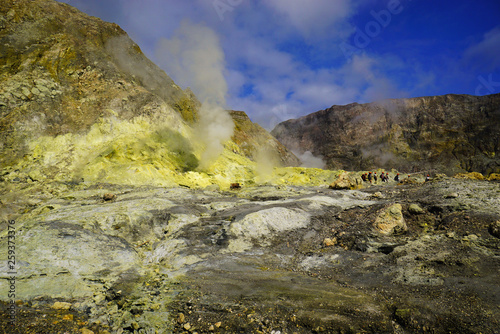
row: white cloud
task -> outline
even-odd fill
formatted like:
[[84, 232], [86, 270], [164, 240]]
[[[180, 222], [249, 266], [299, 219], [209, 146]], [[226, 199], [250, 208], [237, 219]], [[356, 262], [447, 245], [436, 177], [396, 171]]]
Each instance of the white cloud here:
[[500, 67], [500, 25], [485, 34], [480, 42], [468, 48], [464, 53], [464, 59], [467, 63], [476, 68], [479, 68], [486, 71], [492, 71]]
[[[152, 0], [148, 5], [134, 0], [123, 0], [116, 10], [129, 28], [132, 37], [137, 36], [140, 41], [149, 41], [156, 44], [150, 47], [152, 55], [154, 49], [160, 50], [152, 59], [161, 67], [183, 88], [190, 86], [202, 101], [206, 98], [207, 89], [216, 88], [210, 95], [222, 94], [216, 99], [221, 100], [227, 95], [227, 108], [242, 110], [265, 128], [272, 129], [276, 123], [308, 114], [335, 104], [346, 104], [354, 102], [369, 102], [373, 99], [402, 96], [395, 82], [390, 81], [382, 68], [385, 64], [380, 59], [366, 55], [354, 56], [350, 64], [346, 64], [337, 43], [348, 37], [352, 30], [349, 20], [356, 6], [370, 0], [321, 0], [309, 1], [303, 0], [221, 1], [232, 6], [231, 10], [224, 12], [222, 21], [212, 1], [198, 0], [189, 3], [170, 0]], [[195, 57], [184, 49], [185, 37], [173, 35], [183, 18], [188, 18], [193, 22], [201, 22], [210, 27], [211, 33], [204, 31], [193, 35], [189, 50], [196, 50], [200, 57]], [[304, 53], [294, 54], [294, 49], [283, 47], [288, 42], [302, 44], [301, 36], [306, 39], [306, 47], [311, 49]], [[194, 62], [205, 68], [204, 63], [210, 58], [209, 64], [219, 64], [216, 72], [191, 70], [197, 66], [187, 66], [187, 62]], [[319, 68], [312, 65], [308, 55], [318, 56], [318, 51], [329, 64]], [[224, 54], [217, 53], [221, 49], [207, 48], [205, 44], [213, 45], [220, 41]], [[222, 73], [224, 78], [217, 77]], [[203, 89], [197, 88], [200, 83]], [[324, 43], [316, 43], [319, 39]]]
[[[345, 35], [346, 31], [345, 27], [347, 24], [346, 20], [352, 13], [352, 2], [349, 0], [317, 0], [313, 1], [305, 0], [266, 0], [266, 4], [278, 12], [284, 15], [295, 28], [306, 38], [315, 38], [333, 34]], [[334, 28], [338, 29], [335, 32]]]

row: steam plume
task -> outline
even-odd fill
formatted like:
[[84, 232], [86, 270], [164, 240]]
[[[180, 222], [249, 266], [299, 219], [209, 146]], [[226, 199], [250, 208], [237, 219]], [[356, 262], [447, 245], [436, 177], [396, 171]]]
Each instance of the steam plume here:
[[263, 146], [256, 152], [255, 161], [257, 163], [255, 171], [256, 173], [258, 182], [265, 182], [271, 180], [273, 173], [274, 167], [280, 167], [279, 158], [276, 152], [269, 147]]
[[297, 152], [293, 151], [293, 152], [301, 161], [301, 167], [318, 168], [322, 169], [325, 168], [325, 163], [322, 156], [321, 155], [317, 156], [314, 156], [311, 151], [305, 151], [304, 153], [300, 154]]
[[219, 40], [215, 32], [207, 27], [193, 23], [188, 20], [184, 20], [171, 39], [163, 39], [159, 42], [156, 53], [156, 57], [163, 68], [182, 86], [189, 86], [202, 103], [199, 113], [199, 122], [195, 129], [198, 137], [206, 147], [202, 155], [201, 167], [207, 167], [223, 150], [223, 143], [232, 137], [234, 126], [232, 118], [225, 110], [225, 99], [228, 88], [223, 74], [225, 61], [223, 51], [220, 46]]

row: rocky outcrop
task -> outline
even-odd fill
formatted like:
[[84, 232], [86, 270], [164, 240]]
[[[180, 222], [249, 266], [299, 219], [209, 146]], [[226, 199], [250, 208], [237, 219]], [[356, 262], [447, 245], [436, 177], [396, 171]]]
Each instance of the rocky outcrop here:
[[310, 151], [314, 154], [323, 156], [329, 169], [366, 170], [377, 168], [396, 169], [410, 171], [436, 170], [451, 175], [459, 172], [472, 171], [488, 174], [500, 172], [500, 94], [486, 96], [450, 95], [381, 101], [367, 104], [359, 104], [355, 103], [343, 106], [334, 106], [297, 119], [286, 121], [277, 125], [271, 133], [288, 148], [299, 152]]
[[362, 182], [363, 184], [363, 180], [358, 176], [354, 173], [347, 172], [343, 172], [335, 181], [330, 184], [329, 188], [338, 190], [345, 189], [353, 190], [356, 189], [361, 188], [363, 187]]

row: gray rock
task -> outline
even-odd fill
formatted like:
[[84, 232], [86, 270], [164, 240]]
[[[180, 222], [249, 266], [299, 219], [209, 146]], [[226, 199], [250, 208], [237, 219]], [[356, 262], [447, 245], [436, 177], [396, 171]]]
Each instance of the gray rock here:
[[248, 214], [241, 219], [231, 224], [230, 231], [231, 235], [236, 238], [231, 240], [228, 249], [233, 252], [240, 252], [248, 250], [252, 248], [252, 244], [255, 243], [262, 246], [269, 245], [270, 236], [297, 229], [307, 227], [310, 219], [310, 214], [300, 209], [291, 209], [279, 207], [266, 209]]
[[[25, 223], [16, 235], [16, 251], [28, 265], [17, 268], [18, 289], [17, 296], [22, 299], [44, 296], [67, 296], [80, 297], [93, 295], [93, 281], [102, 280], [112, 282], [118, 280], [121, 274], [128, 271], [137, 271], [140, 267], [140, 259], [132, 247], [124, 240], [101, 233], [94, 233], [77, 225], [58, 221]], [[6, 292], [7, 288], [6, 280], [0, 280], [0, 291]], [[2, 268], [0, 279], [9, 277], [6, 268]], [[7, 249], [6, 238], [0, 242], [2, 248]], [[38, 277], [36, 280], [28, 278]]]

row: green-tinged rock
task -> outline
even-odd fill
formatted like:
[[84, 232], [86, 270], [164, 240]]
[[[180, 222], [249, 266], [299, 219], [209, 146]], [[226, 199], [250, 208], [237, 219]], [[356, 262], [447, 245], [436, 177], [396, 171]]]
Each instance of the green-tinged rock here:
[[410, 204], [408, 208], [408, 211], [412, 214], [422, 214], [424, 212], [422, 208], [417, 204]]

